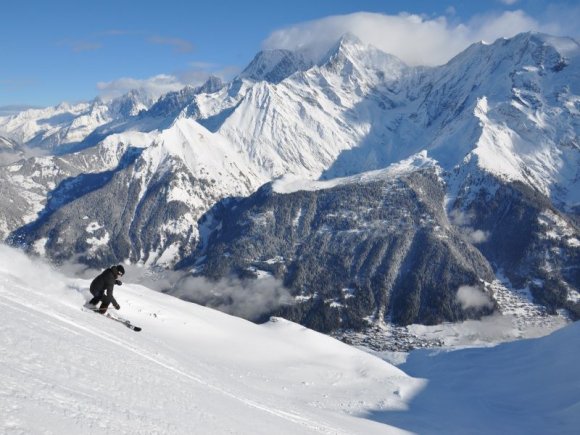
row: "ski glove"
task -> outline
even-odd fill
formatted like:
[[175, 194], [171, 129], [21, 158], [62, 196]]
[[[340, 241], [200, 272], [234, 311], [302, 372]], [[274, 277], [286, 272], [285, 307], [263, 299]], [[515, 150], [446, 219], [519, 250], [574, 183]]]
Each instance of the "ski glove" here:
[[116, 310], [120, 310], [120, 306], [121, 305], [118, 304], [114, 305], [114, 306]]
[[122, 284], [123, 283], [119, 280], [115, 280], [115, 284], [121, 286]]

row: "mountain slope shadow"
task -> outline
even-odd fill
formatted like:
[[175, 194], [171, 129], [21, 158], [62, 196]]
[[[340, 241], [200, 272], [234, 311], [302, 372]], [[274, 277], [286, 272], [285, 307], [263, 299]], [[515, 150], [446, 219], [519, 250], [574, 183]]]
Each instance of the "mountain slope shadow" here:
[[213, 133], [216, 133], [224, 123], [235, 111], [242, 103], [243, 99], [239, 99], [241, 100], [233, 106], [225, 109], [218, 113], [214, 115], [210, 116], [206, 118], [198, 118], [197, 122], [202, 125], [206, 128]]
[[346, 122], [351, 125], [369, 125], [369, 130], [358, 142], [353, 148], [342, 150], [335, 160], [321, 175], [320, 179], [324, 180], [347, 176], [382, 168], [406, 158], [422, 150], [426, 146], [419, 133], [425, 127], [423, 119], [413, 112], [411, 104], [403, 105], [400, 100], [400, 90], [396, 91], [385, 87], [376, 87], [364, 98], [344, 114]]
[[416, 433], [459, 434], [475, 434], [508, 433], [513, 434], [576, 433], [580, 420], [577, 411], [580, 400], [578, 392], [578, 380], [574, 382], [580, 345], [577, 340], [580, 324], [574, 323], [545, 337], [505, 343], [489, 348], [473, 348], [433, 354], [433, 350], [421, 350], [411, 353], [407, 361], [398, 367], [410, 376], [427, 379], [426, 386], [408, 401], [409, 408], [405, 410], [373, 411], [365, 416], [370, 419]]

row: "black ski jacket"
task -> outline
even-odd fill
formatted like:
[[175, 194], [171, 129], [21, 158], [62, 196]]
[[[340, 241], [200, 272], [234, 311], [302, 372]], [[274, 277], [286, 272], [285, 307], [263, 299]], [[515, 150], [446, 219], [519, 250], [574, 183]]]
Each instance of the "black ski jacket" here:
[[[90, 286], [90, 291], [93, 296], [100, 296], [103, 300], [113, 304], [113, 306], [119, 306], [113, 295], [113, 289], [115, 284], [116, 278], [114, 273], [111, 268], [108, 268], [93, 280]], [[102, 297], [106, 290], [106, 295], [104, 298]]]

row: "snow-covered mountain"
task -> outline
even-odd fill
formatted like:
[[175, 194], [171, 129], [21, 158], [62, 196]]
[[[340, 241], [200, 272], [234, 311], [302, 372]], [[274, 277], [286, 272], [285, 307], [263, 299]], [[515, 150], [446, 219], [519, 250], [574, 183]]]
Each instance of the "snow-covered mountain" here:
[[118, 120], [137, 115], [141, 111], [146, 109], [154, 102], [146, 95], [135, 90], [108, 102], [96, 97], [93, 101], [74, 104], [63, 103], [57, 106], [40, 109], [30, 109], [8, 117], [0, 117], [0, 133], [28, 146], [61, 152], [72, 149], [81, 142], [98, 127]]
[[259, 81], [266, 81], [272, 83], [279, 83], [291, 75], [299, 71], [305, 71], [313, 65], [299, 53], [287, 50], [266, 50], [258, 53], [252, 61], [244, 70], [238, 78]]
[[[131, 262], [172, 267], [177, 259], [191, 255], [199, 239], [196, 222], [214, 203], [230, 195], [245, 196], [260, 184], [260, 179], [252, 169], [252, 165], [232, 148], [229, 143], [188, 118], [178, 118], [168, 128], [147, 133], [131, 132], [110, 135], [96, 146], [69, 155], [33, 159], [9, 166], [0, 189], [11, 199], [12, 207], [4, 212], [9, 219], [20, 220], [20, 228], [10, 235], [15, 243], [31, 244], [36, 252], [57, 259], [75, 259], [83, 262], [106, 264], [119, 258], [129, 258]], [[26, 190], [19, 188], [24, 183]]]
[[25, 157], [24, 156], [24, 150], [18, 143], [11, 139], [5, 138], [7, 137], [0, 136], [0, 166], [11, 163]]
[[399, 324], [423, 323], [432, 324], [448, 321], [457, 321], [492, 313], [492, 302], [464, 310], [456, 294], [460, 287], [467, 286], [475, 293], [486, 294], [485, 282], [492, 282], [494, 278], [492, 268], [484, 257], [447, 218], [444, 206], [445, 185], [436, 163], [423, 154], [384, 169], [342, 179], [305, 183], [286, 177], [263, 187], [250, 197], [228, 206], [212, 215], [212, 221], [219, 224], [219, 229], [211, 233], [195, 266], [205, 276], [216, 279], [233, 272], [237, 275], [258, 277], [271, 274], [280, 279], [295, 297], [296, 303], [280, 309], [277, 314], [318, 330], [328, 332], [338, 329], [360, 329], [377, 322], [381, 323], [388, 319]]
[[[467, 144], [465, 162], [474, 159], [483, 170], [510, 181], [519, 181], [550, 198], [560, 209], [567, 210], [577, 207], [580, 193], [578, 172], [580, 151], [578, 140], [579, 123], [578, 98], [580, 91], [580, 45], [575, 40], [534, 34], [523, 34], [513, 38], [499, 41], [492, 45], [475, 45], [446, 65], [447, 70], [460, 67], [461, 75], [469, 79], [458, 89], [453, 87], [446, 77], [449, 72], [444, 69], [440, 72], [442, 91], [446, 93], [448, 98], [458, 94], [466, 95], [466, 86], [476, 87], [476, 92], [471, 91], [471, 99], [466, 100], [460, 99], [461, 104], [467, 103], [472, 115], [471, 122], [479, 123], [479, 130], [469, 129], [477, 132], [476, 140]], [[438, 149], [446, 144], [440, 142], [435, 144]], [[449, 154], [447, 149], [443, 148], [444, 154]], [[487, 77], [498, 77], [492, 81]]]
[[[294, 177], [285, 177], [263, 187], [250, 197], [215, 208], [210, 215], [211, 226], [195, 263], [195, 272], [213, 279], [234, 275], [257, 278], [272, 275], [281, 280], [295, 298], [295, 303], [280, 308], [275, 313], [321, 331], [336, 333], [394, 322], [401, 325], [416, 323], [431, 324], [475, 318], [501, 308], [498, 303], [505, 286], [526, 290], [553, 313], [564, 307], [578, 317], [578, 234], [573, 225], [544, 199], [517, 185], [507, 185], [489, 176], [473, 181], [468, 192], [460, 192], [450, 212], [446, 210], [446, 180], [442, 168], [424, 152], [383, 169], [349, 177], [308, 183]], [[495, 285], [494, 269], [505, 280], [503, 285]], [[467, 292], [474, 303], [464, 301], [461, 292]], [[190, 299], [201, 301], [193, 292]]]
[[[366, 118], [382, 114], [381, 106], [387, 107], [389, 95], [397, 91], [397, 84], [407, 67], [397, 58], [365, 45], [350, 36], [346, 36], [317, 64], [305, 71], [298, 67], [283, 81], [235, 80], [230, 86], [217, 93], [201, 97], [196, 101], [199, 108], [198, 122], [223, 135], [266, 170], [272, 178], [289, 173], [299, 174], [309, 178], [317, 178], [335, 162], [341, 152], [363, 145], [374, 121]], [[382, 163], [369, 158], [365, 170], [379, 168]], [[352, 172], [362, 172], [356, 161], [350, 161]]]
[[89, 280], [65, 276], [44, 263], [26, 258], [21, 252], [0, 245], [0, 306], [3, 312], [0, 339], [0, 433], [57, 433], [61, 434], [150, 433], [194, 434], [220, 433], [269, 434], [346, 434], [461, 433], [484, 434], [575, 433], [580, 423], [580, 386], [577, 375], [580, 323], [575, 323], [549, 336], [488, 347], [439, 352], [424, 351], [398, 357], [404, 363], [398, 368], [382, 359], [285, 320], [275, 319], [261, 326], [130, 283], [135, 268], [127, 267], [126, 283], [114, 292], [122, 310], [112, 314], [125, 317], [144, 329], [137, 333], [108, 318], [80, 309], [87, 297]]
[[[579, 316], [580, 255], [579, 208], [580, 47], [575, 40], [528, 33], [489, 44], [474, 44], [445, 65], [436, 68], [408, 67], [396, 58], [346, 35], [320, 59], [309, 59], [305, 52], [270, 51], [259, 53], [241, 76], [226, 84], [213, 79], [203, 86], [170, 93], [136, 111], [137, 99], [128, 96], [114, 104], [99, 102], [27, 112], [0, 120], [0, 134], [26, 145], [59, 150], [59, 155], [27, 160], [0, 168], [1, 192], [0, 227], [3, 237], [53, 259], [104, 265], [118, 261], [197, 270], [215, 278], [246, 271], [248, 265], [272, 273], [292, 287], [290, 262], [299, 261], [298, 251], [285, 249], [285, 234], [293, 234], [299, 209], [311, 211], [308, 234], [322, 233], [338, 247], [343, 226], [359, 230], [347, 255], [330, 249], [327, 256], [312, 256], [314, 270], [335, 270], [336, 258], [368, 252], [370, 264], [384, 264], [383, 268], [354, 267], [347, 270], [340, 285], [334, 281], [323, 304], [364, 281], [374, 300], [370, 304], [354, 298], [357, 305], [381, 309], [364, 314], [368, 319], [430, 322], [465, 318], [452, 295], [462, 286], [488, 288], [500, 274], [512, 288], [528, 291], [553, 312], [564, 307]], [[364, 175], [334, 189], [314, 189], [305, 195], [294, 192], [273, 192], [268, 186], [251, 196], [261, 185], [288, 174], [307, 180], [333, 180], [384, 168], [417, 156], [435, 161], [430, 181], [409, 181], [406, 174], [397, 174], [379, 187], [385, 194], [362, 198], [366, 208], [360, 207], [360, 192], [369, 189]], [[263, 227], [269, 244], [247, 244], [257, 221], [240, 221], [228, 240], [220, 230], [242, 209], [266, 209], [292, 203], [292, 214], [269, 210], [276, 217]], [[390, 210], [413, 230], [393, 244], [380, 243], [373, 249], [361, 236], [376, 224], [378, 234], [402, 235], [387, 216], [370, 222], [377, 207]], [[319, 273], [302, 276], [293, 296], [309, 297], [318, 294]], [[391, 291], [397, 282], [408, 282], [409, 291], [398, 291], [409, 310], [406, 314], [392, 312]], [[247, 246], [246, 257], [233, 260], [225, 252], [208, 250], [230, 245]], [[465, 282], [436, 279], [447, 265], [452, 276], [458, 264]], [[432, 241], [438, 256], [420, 258], [409, 253], [421, 253], [422, 240]], [[285, 258], [278, 268], [264, 266], [276, 258]], [[300, 248], [315, 251], [316, 237]], [[341, 213], [332, 202], [339, 199], [345, 204]], [[302, 196], [309, 202], [298, 207], [295, 198]], [[412, 213], [426, 209], [424, 221]], [[277, 245], [287, 257], [271, 251]], [[423, 266], [413, 280], [413, 267]], [[360, 270], [375, 271], [360, 277]], [[443, 261], [429, 265], [429, 258]]]
[[18, 149], [18, 144], [13, 140], [0, 136], [0, 152], [16, 152]]
[[[409, 68], [396, 58], [364, 44], [351, 35], [344, 36], [330, 52], [313, 65], [300, 52], [272, 51], [259, 53], [245, 71], [227, 86], [214, 78], [202, 86], [168, 94], [151, 107], [147, 115], [159, 117], [190, 116], [214, 132], [219, 132], [253, 157], [274, 176], [301, 171], [313, 178], [324, 172], [328, 176], [344, 175], [382, 167], [425, 149], [448, 170], [461, 163], [466, 157], [475, 159], [486, 170], [511, 180], [520, 180], [565, 202], [578, 202], [574, 199], [578, 119], [577, 96], [579, 46], [575, 40], [532, 33], [526, 33], [491, 44], [477, 43], [443, 66], [434, 68]], [[97, 127], [119, 118], [147, 112], [135, 92], [106, 104], [99, 100], [74, 106], [63, 104], [55, 108], [25, 111], [16, 116], [0, 118], [0, 133], [21, 143], [38, 144], [51, 137], [63, 144], [82, 140]], [[285, 72], [274, 79], [267, 78], [281, 63]], [[570, 198], [559, 198], [565, 191], [572, 192]], [[144, 128], [126, 124], [125, 129]]]

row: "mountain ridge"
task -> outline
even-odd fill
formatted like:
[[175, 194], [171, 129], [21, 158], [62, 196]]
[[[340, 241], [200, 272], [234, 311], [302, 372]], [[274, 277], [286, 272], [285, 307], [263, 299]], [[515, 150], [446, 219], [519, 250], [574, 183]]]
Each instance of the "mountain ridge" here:
[[[441, 175], [411, 182], [401, 173], [392, 186], [404, 186], [390, 207], [401, 200], [408, 213], [426, 206], [434, 223], [418, 236], [414, 231], [392, 245], [386, 243], [373, 254], [389, 273], [365, 287], [375, 301], [389, 301], [395, 278], [405, 281], [412, 268], [394, 260], [395, 270], [388, 269], [389, 258], [401, 258], [416, 237], [420, 238], [408, 263], [425, 269], [425, 279], [416, 276], [412, 288], [400, 291], [403, 298], [411, 298], [401, 322], [464, 319], [454, 293], [461, 285], [486, 287], [477, 280], [491, 281], [488, 271], [504, 272], [516, 289], [527, 288], [553, 311], [565, 308], [577, 314], [576, 294], [580, 285], [574, 264], [579, 255], [579, 194], [580, 69], [578, 44], [570, 39], [529, 33], [488, 44], [474, 44], [442, 67], [408, 67], [395, 58], [345, 35], [320, 63], [304, 64], [299, 55], [283, 51], [258, 54], [251, 68], [228, 84], [213, 80], [200, 87], [167, 94], [144, 110], [111, 109], [103, 102], [26, 112], [16, 117], [0, 118], [0, 133], [30, 138], [26, 144], [64, 149], [73, 146], [78, 150], [0, 167], [1, 193], [12, 202], [0, 211], [0, 228], [4, 237], [58, 261], [76, 258], [95, 264], [124, 261], [153, 267], [184, 268], [203, 263], [201, 251], [214, 236], [218, 240], [221, 222], [213, 212], [220, 210], [224, 219], [243, 203], [265, 208], [269, 198], [251, 194], [266, 183], [287, 175], [309, 180], [329, 181], [379, 170], [417, 155], [436, 161]], [[462, 267], [459, 252], [481, 255], [476, 272], [462, 283], [432, 279], [437, 274], [420, 255], [420, 244], [429, 244], [449, 268]], [[359, 183], [334, 188], [348, 205], [355, 204], [365, 176], [359, 175]], [[214, 278], [230, 272], [228, 259], [217, 254], [211, 257]], [[291, 232], [292, 219], [283, 215], [266, 234]], [[430, 313], [427, 300], [414, 292], [419, 288], [442, 296]], [[273, 237], [252, 260], [263, 262], [274, 258], [267, 245], [281, 242]], [[354, 209], [345, 222], [365, 221], [365, 211]], [[333, 204], [327, 199], [314, 216], [323, 220]], [[245, 229], [220, 242], [241, 245]], [[315, 267], [336, 268], [334, 253]], [[389, 307], [381, 302], [379, 319], [392, 318]], [[335, 281], [327, 292], [338, 298], [342, 288]], [[324, 194], [320, 191], [308, 191], [309, 205]], [[423, 195], [436, 186], [438, 202]], [[379, 207], [378, 197], [369, 196], [368, 208]], [[304, 287], [312, 287], [318, 278], [311, 272]], [[351, 247], [366, 252], [362, 238]], [[559, 230], [551, 233], [548, 222], [557, 222]], [[313, 235], [325, 228], [313, 221]], [[287, 202], [296, 192], [278, 196]], [[278, 277], [291, 277], [278, 266]], [[308, 297], [317, 292], [311, 288], [301, 296]], [[106, 209], [91, 213], [102, 203]], [[248, 264], [233, 268], [243, 272]], [[127, 207], [117, 205], [120, 197]], [[89, 187], [74, 189], [85, 182]]]

